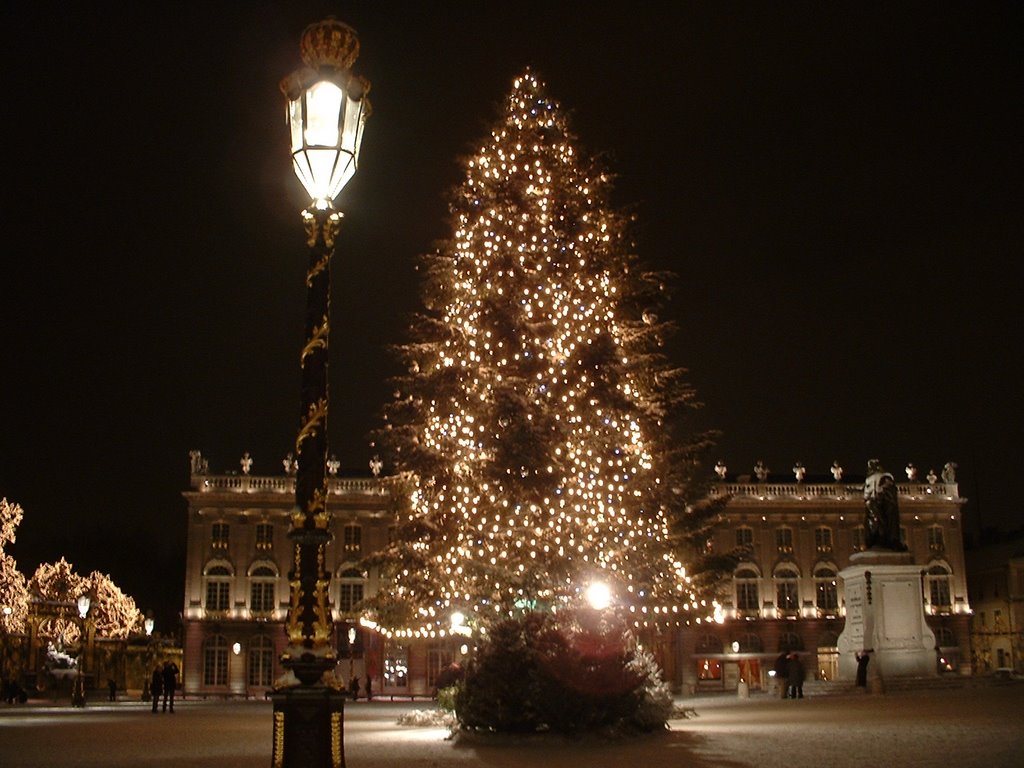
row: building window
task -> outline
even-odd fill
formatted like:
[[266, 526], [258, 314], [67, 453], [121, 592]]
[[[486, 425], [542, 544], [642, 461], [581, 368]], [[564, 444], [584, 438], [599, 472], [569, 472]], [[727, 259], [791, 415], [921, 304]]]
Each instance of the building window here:
[[736, 528], [736, 544], [737, 548], [752, 549], [753, 545], [753, 529], [746, 526]]
[[357, 558], [361, 556], [362, 540], [362, 526], [355, 524], [346, 524], [343, 529], [343, 544], [344, 554], [346, 558]]
[[273, 545], [273, 525], [269, 523], [258, 523], [256, 526], [256, 549], [260, 551], [268, 551], [272, 549]]
[[341, 572], [339, 576], [340, 593], [339, 598], [339, 610], [344, 613], [351, 613], [359, 602], [363, 600], [365, 579], [362, 572], [354, 568], [350, 568]]
[[253, 568], [250, 574], [250, 611], [255, 614], [269, 614], [274, 610], [276, 574], [273, 568], [264, 565]]
[[430, 646], [427, 651], [427, 667], [426, 674], [427, 686], [430, 690], [436, 687], [437, 680], [441, 673], [450, 667], [454, 661], [453, 653], [451, 649], [440, 646]]
[[722, 653], [722, 641], [712, 634], [706, 634], [700, 637], [695, 650], [698, 655], [712, 654], [718, 654]]
[[207, 611], [222, 612], [228, 610], [230, 605], [230, 591], [231, 571], [224, 565], [215, 565], [208, 568], [205, 575], [206, 585], [206, 602], [205, 606]]
[[722, 676], [721, 661], [717, 659], [705, 659], [697, 659], [697, 674], [698, 680], [720, 680]]
[[832, 538], [832, 532], [831, 528], [825, 526], [821, 526], [815, 529], [815, 541], [817, 553], [826, 554], [831, 552], [833, 547]]
[[941, 526], [930, 526], [927, 532], [929, 550], [934, 553], [943, 552], [945, 548], [944, 541], [944, 533]]
[[762, 652], [763, 648], [761, 640], [759, 636], [753, 633], [747, 633], [738, 638], [738, 652], [743, 653], [758, 653]]
[[785, 527], [776, 528], [776, 540], [778, 553], [789, 554], [793, 552], [793, 533], [791, 528]]
[[229, 543], [229, 525], [225, 522], [213, 523], [211, 530], [212, 548], [215, 550], [227, 550]]
[[267, 636], [258, 636], [250, 643], [248, 673], [248, 685], [259, 687], [271, 687], [274, 674], [274, 650], [272, 641]]
[[800, 637], [796, 634], [792, 632], [786, 632], [780, 635], [779, 642], [779, 652], [803, 651], [803, 643]]
[[228, 647], [227, 639], [220, 635], [214, 635], [206, 639], [203, 652], [203, 681], [205, 686], [223, 686], [227, 684]]
[[925, 575], [928, 587], [929, 603], [933, 613], [949, 612], [952, 606], [950, 588], [950, 572], [945, 566], [936, 564], [930, 567]]
[[780, 613], [795, 614], [799, 608], [798, 573], [790, 567], [781, 567], [775, 572], [776, 592], [776, 608]]
[[735, 579], [737, 602], [737, 609], [742, 612], [757, 612], [760, 608], [758, 586], [759, 576], [752, 568], [742, 568], [736, 572]]
[[836, 571], [830, 567], [824, 566], [816, 569], [814, 573], [817, 607], [820, 614], [835, 614], [838, 609], [837, 578]]
[[864, 551], [866, 546], [866, 537], [865, 528], [862, 526], [858, 526], [852, 529], [852, 535], [853, 551], [858, 552]]

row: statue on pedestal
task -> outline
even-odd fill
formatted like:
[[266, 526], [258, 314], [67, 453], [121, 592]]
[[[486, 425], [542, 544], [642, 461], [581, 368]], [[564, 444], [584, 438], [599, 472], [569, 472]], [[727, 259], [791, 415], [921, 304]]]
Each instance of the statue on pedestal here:
[[885, 471], [877, 459], [873, 459], [868, 462], [867, 476], [864, 487], [866, 542], [866, 549], [878, 548], [901, 552], [906, 551], [906, 546], [901, 542], [898, 502], [898, 488], [893, 475]]

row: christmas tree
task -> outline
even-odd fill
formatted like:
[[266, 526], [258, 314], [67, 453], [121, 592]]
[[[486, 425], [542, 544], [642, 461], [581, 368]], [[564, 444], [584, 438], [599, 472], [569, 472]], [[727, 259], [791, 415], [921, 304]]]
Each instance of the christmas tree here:
[[715, 513], [695, 479], [708, 437], [685, 435], [685, 418], [697, 404], [680, 368], [670, 365], [661, 348], [671, 328], [656, 315], [666, 300], [666, 275], [644, 269], [628, 236], [630, 216], [611, 208], [611, 178], [595, 161], [582, 155], [564, 114], [532, 72], [518, 78], [490, 135], [467, 161], [465, 178], [452, 200], [452, 236], [422, 261], [424, 313], [413, 322], [413, 340], [397, 349], [409, 372], [399, 378], [380, 438], [410, 485], [393, 542], [373, 563], [382, 567], [382, 592], [367, 604], [368, 613], [383, 631], [403, 636], [445, 634], [454, 614], [487, 623], [530, 609], [572, 601], [592, 584], [608, 585], [618, 605], [638, 624], [708, 616], [712, 609], [697, 573], [714, 576], [713, 570], [693, 558]]

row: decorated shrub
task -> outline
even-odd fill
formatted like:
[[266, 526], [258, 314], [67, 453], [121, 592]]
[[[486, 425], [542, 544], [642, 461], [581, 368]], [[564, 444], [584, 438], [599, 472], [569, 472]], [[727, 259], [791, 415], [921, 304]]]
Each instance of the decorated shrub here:
[[648, 731], [663, 727], [672, 708], [672, 699], [651, 656], [638, 649], [631, 634], [619, 620], [590, 611], [564, 611], [556, 613], [533, 613], [499, 622], [485, 635], [456, 690], [454, 701], [456, 715], [461, 728], [474, 731], [523, 733], [547, 731], [570, 734], [595, 731]]

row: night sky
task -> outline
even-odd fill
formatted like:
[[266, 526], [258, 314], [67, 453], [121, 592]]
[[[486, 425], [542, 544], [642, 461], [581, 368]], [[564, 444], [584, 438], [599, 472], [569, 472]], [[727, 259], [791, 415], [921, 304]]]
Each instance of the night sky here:
[[675, 3], [518, 3], [248, 2], [224, 11], [201, 4], [128, 9], [101, 1], [54, 13], [46, 4], [8, 3], [2, 12], [5, 131], [0, 406], [0, 493], [26, 509], [12, 553], [24, 572], [65, 555], [80, 572], [106, 571], [166, 628], [181, 607], [189, 449], [201, 449], [215, 472], [236, 471], [243, 450], [254, 455], [254, 473], [279, 474], [297, 428], [306, 249], [299, 213], [306, 201], [289, 165], [279, 79], [300, 65], [297, 42], [305, 25], [333, 13], [359, 31], [363, 51], [354, 69], [372, 81], [372, 108], [357, 176], [337, 202], [346, 215], [334, 265], [331, 445], [350, 473], [367, 474], [369, 438], [397, 368], [386, 347], [404, 341], [409, 315], [419, 307], [415, 257], [447, 234], [446, 195], [462, 176], [460, 162], [483, 138], [515, 76], [530, 66], [569, 112], [581, 144], [617, 174], [615, 203], [635, 211], [637, 248], [650, 263], [679, 275], [670, 314], [680, 327], [669, 354], [687, 368], [705, 406], [695, 426], [722, 430], [716, 453], [734, 473], [748, 473], [759, 458], [787, 481], [797, 460], [822, 477], [836, 458], [854, 475], [874, 456], [898, 475], [909, 460], [926, 472], [954, 460], [971, 528], [1024, 524], [1014, 488], [1024, 438], [1020, 374], [1024, 24], [1012, 4]]

